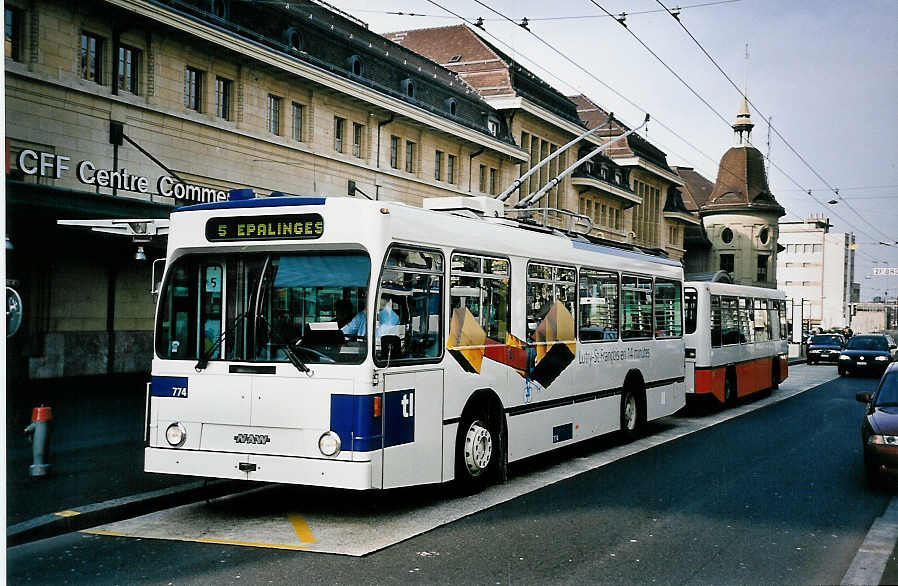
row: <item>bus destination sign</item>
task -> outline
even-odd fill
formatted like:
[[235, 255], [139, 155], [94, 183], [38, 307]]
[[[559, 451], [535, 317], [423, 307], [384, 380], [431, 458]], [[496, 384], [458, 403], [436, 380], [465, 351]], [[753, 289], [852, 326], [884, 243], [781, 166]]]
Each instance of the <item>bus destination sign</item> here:
[[324, 222], [320, 214], [284, 214], [264, 216], [241, 216], [212, 218], [207, 221], [205, 231], [207, 240], [212, 242], [219, 241], [295, 240], [316, 239], [322, 236], [324, 229]]

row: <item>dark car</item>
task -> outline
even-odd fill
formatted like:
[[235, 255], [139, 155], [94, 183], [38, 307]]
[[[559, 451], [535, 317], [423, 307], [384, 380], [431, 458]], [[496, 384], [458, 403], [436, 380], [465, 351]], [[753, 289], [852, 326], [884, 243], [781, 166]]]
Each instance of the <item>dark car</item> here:
[[889, 365], [892, 360], [893, 352], [890, 346], [890, 338], [881, 334], [854, 335], [842, 351], [838, 361], [838, 371], [840, 375], [850, 374], [855, 372], [879, 376]]
[[893, 363], [882, 377], [874, 394], [864, 392], [856, 395], [857, 400], [868, 405], [862, 425], [862, 436], [865, 470], [870, 487], [875, 487], [887, 476], [898, 475], [898, 363]]
[[808, 344], [807, 364], [815, 364], [822, 361], [837, 363], [839, 359], [840, 354], [845, 345], [845, 341], [842, 335], [838, 334], [818, 334], [810, 337]]

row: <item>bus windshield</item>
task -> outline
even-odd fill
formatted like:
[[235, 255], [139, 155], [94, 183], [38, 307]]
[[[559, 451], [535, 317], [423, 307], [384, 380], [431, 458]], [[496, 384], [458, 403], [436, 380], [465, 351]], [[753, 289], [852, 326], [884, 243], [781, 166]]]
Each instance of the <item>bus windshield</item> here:
[[361, 363], [367, 355], [367, 333], [365, 313], [371, 266], [367, 253], [347, 253], [230, 254], [189, 255], [176, 260], [161, 292], [156, 333], [156, 353], [160, 358], [264, 362], [288, 362], [287, 347], [304, 363]]

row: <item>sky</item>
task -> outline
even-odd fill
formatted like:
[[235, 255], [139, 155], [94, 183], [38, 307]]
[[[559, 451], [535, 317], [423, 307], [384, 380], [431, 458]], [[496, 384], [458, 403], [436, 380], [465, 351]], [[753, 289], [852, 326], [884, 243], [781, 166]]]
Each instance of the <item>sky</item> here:
[[[666, 153], [670, 165], [691, 166], [713, 181], [722, 155], [734, 143], [731, 125], [742, 99], [740, 90], [746, 86], [755, 125], [751, 142], [770, 159], [769, 180], [771, 191], [788, 212], [784, 220], [800, 220], [811, 214], [829, 216], [835, 232], [854, 232], [858, 241], [855, 281], [861, 283], [863, 300], [888, 292], [889, 298], [898, 294], [898, 277], [873, 276], [873, 267], [898, 267], [898, 167], [894, 147], [898, 129], [898, 0], [819, 1], [747, 0], [661, 0], [667, 8], [681, 7], [680, 20], [688, 33], [654, 0], [565, 0], [556, 4], [533, 0], [413, 0], [326, 0], [333, 5], [366, 22], [371, 30], [381, 33], [462, 23], [445, 8], [471, 21], [483, 17], [486, 38], [564, 94], [582, 93], [633, 127], [648, 113], [653, 117], [644, 136]], [[739, 88], [734, 87], [687, 34], [691, 33]], [[491, 8], [517, 22], [526, 17], [533, 34], [495, 14]], [[691, 87], [692, 91], [636, 40], [636, 36]], [[626, 11], [626, 29], [601, 9], [616, 15]], [[429, 16], [394, 15], [389, 12], [415, 13]], [[768, 132], [768, 116], [775, 131]]]

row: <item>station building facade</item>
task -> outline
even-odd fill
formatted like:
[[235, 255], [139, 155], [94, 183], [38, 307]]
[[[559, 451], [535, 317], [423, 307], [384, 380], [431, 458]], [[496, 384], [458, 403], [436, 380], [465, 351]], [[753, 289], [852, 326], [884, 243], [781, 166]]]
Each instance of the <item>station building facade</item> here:
[[[419, 205], [424, 197], [477, 194], [510, 182], [529, 155], [514, 142], [502, 116], [453, 72], [370, 31], [359, 21], [313, 2], [262, 4], [220, 0], [92, 0], [72, 4], [61, 0], [6, 0], [6, 113], [8, 280], [24, 297], [23, 329], [9, 341], [9, 381], [149, 370], [152, 351], [153, 308], [150, 260], [164, 256], [163, 244], [148, 238], [131, 239], [56, 225], [59, 219], [165, 218], [175, 206], [224, 198], [229, 189], [250, 187], [262, 196], [277, 191], [289, 194], [368, 197]], [[480, 181], [481, 169], [486, 169], [487, 185]]]

